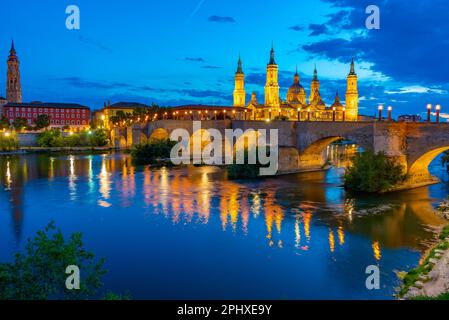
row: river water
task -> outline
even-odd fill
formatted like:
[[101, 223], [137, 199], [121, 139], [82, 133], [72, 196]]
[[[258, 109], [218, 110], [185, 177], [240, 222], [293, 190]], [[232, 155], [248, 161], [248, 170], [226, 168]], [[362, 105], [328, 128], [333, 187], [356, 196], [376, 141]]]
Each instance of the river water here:
[[[53, 220], [65, 234], [82, 231], [86, 249], [106, 259], [107, 274], [104, 279], [106, 289], [119, 293], [129, 292], [134, 299], [392, 299], [396, 288], [400, 283], [394, 271], [415, 267], [423, 252], [436, 237], [436, 229], [444, 223], [433, 214], [433, 208], [449, 194], [448, 178], [438, 159], [431, 164], [431, 172], [444, 181], [436, 185], [388, 195], [350, 197], [341, 186], [344, 166], [357, 149], [353, 145], [333, 146], [328, 151], [333, 167], [328, 171], [252, 180], [228, 181], [224, 172], [216, 167], [195, 167], [151, 169], [147, 167], [132, 167], [129, 155], [121, 154], [60, 156], [34, 155], [0, 157], [0, 262], [12, 261], [14, 253], [23, 250], [26, 240]], [[381, 289], [367, 290], [365, 269], [370, 265], [378, 265], [381, 275]]]

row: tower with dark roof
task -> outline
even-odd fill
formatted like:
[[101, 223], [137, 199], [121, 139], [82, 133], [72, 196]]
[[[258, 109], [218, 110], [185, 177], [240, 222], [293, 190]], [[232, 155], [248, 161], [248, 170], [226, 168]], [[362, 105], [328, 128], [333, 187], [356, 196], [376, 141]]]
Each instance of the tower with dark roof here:
[[355, 71], [355, 64], [353, 58], [351, 64], [350, 71], [347, 77], [346, 105], [346, 117], [348, 121], [356, 121], [358, 117], [358, 97], [359, 99], [358, 90], [358, 79], [357, 75]]
[[278, 81], [278, 66], [275, 61], [275, 53], [273, 45], [270, 52], [270, 59], [267, 65], [266, 83], [265, 88], [265, 106], [272, 108], [280, 108], [280, 87]]
[[237, 70], [235, 74], [235, 86], [233, 95], [234, 99], [234, 107], [244, 107], [246, 102], [246, 94], [244, 86], [244, 75], [242, 67], [242, 62], [240, 56], [239, 57]]
[[10, 52], [7, 62], [7, 66], [8, 68], [7, 72], [6, 95], [6, 99], [11, 103], [22, 103], [22, 94], [20, 78], [19, 62], [14, 45], [14, 41], [12, 41]]

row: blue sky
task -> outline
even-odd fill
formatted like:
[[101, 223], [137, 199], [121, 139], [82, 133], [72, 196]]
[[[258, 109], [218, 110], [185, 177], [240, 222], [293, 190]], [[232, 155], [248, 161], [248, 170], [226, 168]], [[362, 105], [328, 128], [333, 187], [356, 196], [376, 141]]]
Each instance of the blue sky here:
[[[281, 93], [284, 98], [297, 64], [299, 69], [302, 83], [308, 91], [313, 67], [316, 62], [325, 102], [331, 103], [337, 90], [344, 96], [346, 78], [351, 58], [355, 57], [360, 81], [361, 113], [373, 115], [378, 104], [393, 105], [395, 115], [424, 112], [426, 103], [441, 104], [444, 112], [449, 106], [449, 40], [449, 6], [445, 0], [420, 1], [380, 0], [376, 1], [354, 0], [281, 0], [277, 1], [257, 0], [180, 0], [164, 1], [142, 0], [114, 1], [94, 0], [39, 0], [1, 1], [0, 10], [9, 14], [2, 17], [2, 31], [0, 35], [0, 49], [6, 61], [12, 37], [14, 38], [21, 63], [23, 96], [25, 101], [75, 102], [88, 105], [92, 108], [100, 108], [105, 100], [120, 101], [134, 101], [164, 105], [191, 103], [231, 105], [232, 101], [233, 80], [238, 54], [242, 57], [248, 95], [254, 89], [262, 102], [265, 70], [270, 48], [273, 41], [280, 70]], [[365, 8], [371, 4], [379, 5], [381, 12], [381, 30], [367, 30], [365, 26]], [[68, 30], [65, 26], [65, 8], [71, 4], [79, 5], [81, 13], [81, 30]], [[6, 62], [0, 65], [0, 74], [6, 75]], [[6, 76], [0, 79], [0, 89], [4, 92]]]

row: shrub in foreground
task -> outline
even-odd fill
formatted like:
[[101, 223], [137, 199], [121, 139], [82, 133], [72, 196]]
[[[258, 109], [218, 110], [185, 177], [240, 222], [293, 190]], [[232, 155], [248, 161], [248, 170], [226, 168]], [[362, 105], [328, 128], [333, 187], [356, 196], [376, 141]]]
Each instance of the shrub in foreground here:
[[[104, 259], [96, 260], [94, 254], [87, 251], [83, 248], [82, 237], [80, 233], [74, 233], [67, 241], [61, 232], [55, 228], [54, 224], [50, 223], [43, 231], [39, 231], [33, 239], [29, 239], [25, 249], [25, 254], [18, 253], [15, 257], [14, 263], [0, 263], [0, 299], [7, 300], [36, 300], [59, 299], [78, 299], [97, 298], [97, 292], [102, 286], [101, 277], [107, 273], [103, 267]], [[64, 272], [69, 265], [77, 265], [80, 270], [80, 290], [68, 290], [65, 285], [68, 275]]]
[[405, 177], [402, 166], [396, 163], [385, 155], [385, 153], [376, 153], [369, 151], [363, 153], [357, 154], [353, 160], [353, 164], [347, 169], [344, 177], [345, 187], [350, 190], [357, 192], [377, 193], [387, 191], [398, 184], [404, 181]]

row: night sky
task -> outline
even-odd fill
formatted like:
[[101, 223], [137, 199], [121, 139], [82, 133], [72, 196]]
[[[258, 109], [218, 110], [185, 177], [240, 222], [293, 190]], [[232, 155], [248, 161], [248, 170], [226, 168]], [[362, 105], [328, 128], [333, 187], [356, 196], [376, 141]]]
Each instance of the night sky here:
[[[300, 72], [301, 82], [309, 94], [311, 76], [316, 62], [321, 83], [321, 92], [326, 104], [332, 103], [336, 90], [344, 95], [350, 60], [354, 55], [359, 79], [360, 114], [374, 115], [378, 103], [393, 106], [395, 115], [425, 112], [426, 103], [441, 104], [443, 112], [449, 112], [449, 6], [446, 0], [405, 1], [325, 0], [302, 1], [294, 0], [265, 1], [261, 0], [173, 0], [169, 1], [137, 0], [118, 1], [92, 0], [38, 0], [1, 1], [2, 27], [0, 34], [0, 52], [6, 62], [0, 65], [0, 95], [5, 95], [6, 63], [12, 37], [21, 62], [23, 101], [70, 102], [85, 104], [94, 109], [102, 107], [104, 101], [131, 101], [169, 105], [192, 103], [232, 105], [233, 78], [239, 53], [242, 58], [248, 96], [252, 90], [257, 92], [259, 101], [263, 101], [263, 88], [270, 47], [273, 42], [280, 71], [281, 96], [285, 98], [286, 90], [292, 82], [296, 64]], [[365, 29], [366, 7], [371, 4], [379, 5], [381, 12], [381, 30], [369, 30]], [[81, 30], [68, 30], [65, 25], [66, 7], [71, 4], [79, 5], [81, 13]]]

